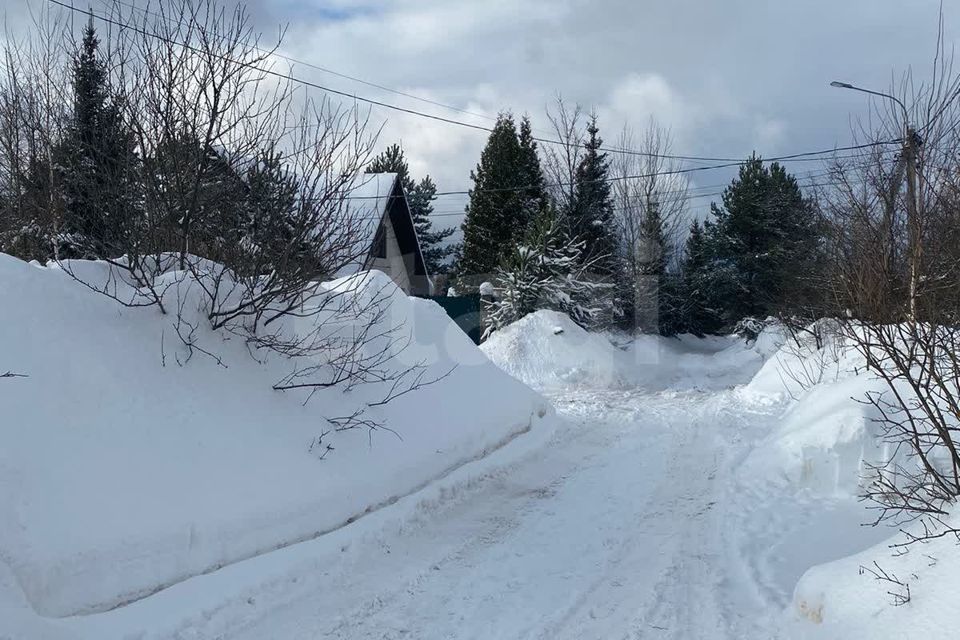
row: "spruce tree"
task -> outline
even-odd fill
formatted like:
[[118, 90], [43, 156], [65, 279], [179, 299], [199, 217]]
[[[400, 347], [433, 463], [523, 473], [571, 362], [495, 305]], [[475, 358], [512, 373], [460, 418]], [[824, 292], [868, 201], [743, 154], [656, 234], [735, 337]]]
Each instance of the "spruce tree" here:
[[594, 262], [594, 270], [609, 278], [618, 274], [616, 263], [616, 245], [613, 234], [613, 204], [609, 179], [609, 162], [606, 153], [601, 151], [602, 143], [595, 114], [587, 127], [587, 140], [583, 157], [576, 173], [575, 195], [568, 222], [571, 234], [585, 245], [584, 260]]
[[540, 216], [545, 210], [548, 204], [544, 173], [539, 158], [537, 150], [537, 143], [533, 136], [531, 123], [529, 117], [525, 115], [521, 120], [518, 138], [520, 143], [522, 183], [530, 186], [526, 191], [526, 196], [529, 202], [528, 208], [536, 210], [535, 218]]
[[571, 239], [566, 231], [565, 225], [551, 209], [545, 209], [532, 223], [521, 243], [514, 247], [504, 259], [494, 279], [497, 295], [486, 305], [488, 333], [502, 328], [537, 310], [550, 309], [568, 314], [575, 322], [587, 328], [594, 326], [597, 314], [603, 311], [592, 306], [599, 289], [607, 289], [608, 285], [598, 284], [585, 277], [585, 266], [580, 255], [583, 249], [583, 243]]
[[696, 219], [692, 224], [687, 239], [681, 269], [681, 294], [682, 300], [681, 313], [683, 330], [698, 336], [719, 332], [724, 323], [717, 306], [721, 295], [714, 287], [718, 278], [718, 272], [714, 270], [719, 265], [712, 260], [707, 231]]
[[634, 285], [632, 292], [635, 296], [632, 307], [636, 315], [637, 325], [647, 331], [669, 335], [677, 332], [677, 293], [674, 281], [667, 269], [668, 261], [667, 241], [658, 204], [651, 201], [646, 205], [640, 227], [640, 232], [642, 241], [639, 246], [640, 255], [635, 258], [638, 281]]
[[256, 264], [263, 271], [273, 271], [284, 261], [294, 259], [306, 259], [309, 253], [309, 246], [293, 246], [298, 227], [300, 183], [292, 172], [284, 163], [281, 152], [268, 150], [258, 153], [253, 163], [247, 168], [243, 177], [244, 197], [243, 210], [245, 214], [238, 229], [231, 234], [239, 235], [238, 245], [245, 256], [244, 264]]
[[471, 174], [475, 186], [470, 192], [463, 229], [464, 236], [460, 259], [457, 266], [458, 278], [474, 287], [495, 271], [503, 259], [522, 239], [531, 222], [546, 206], [544, 195], [530, 181], [539, 169], [539, 160], [534, 165], [535, 148], [529, 138], [525, 149], [521, 144], [512, 115], [501, 113], [492, 131], [476, 168]]
[[570, 235], [585, 246], [581, 258], [596, 281], [612, 285], [598, 291], [598, 297], [592, 304], [601, 311], [595, 315], [598, 326], [610, 325], [616, 320], [625, 318], [633, 308], [620, 283], [625, 280], [614, 232], [615, 223], [607, 154], [601, 151], [602, 143], [595, 114], [588, 124], [583, 156], [575, 174], [575, 179], [573, 200], [566, 216]]
[[444, 242], [455, 232], [454, 227], [434, 231], [430, 217], [433, 212], [433, 203], [436, 198], [436, 187], [429, 174], [416, 183], [412, 178], [401, 147], [394, 143], [373, 160], [366, 169], [366, 173], [396, 173], [407, 197], [407, 201], [417, 234], [427, 271], [431, 274], [437, 274], [445, 271], [450, 257], [456, 247]]
[[125, 249], [124, 235], [129, 225], [135, 222], [140, 201], [137, 173], [139, 167], [134, 138], [123, 122], [122, 98], [111, 96], [105, 64], [99, 53], [99, 41], [91, 19], [85, 28], [80, 48], [73, 65], [73, 81], [74, 103], [65, 138], [57, 152], [64, 193], [64, 253], [66, 257], [115, 257]]

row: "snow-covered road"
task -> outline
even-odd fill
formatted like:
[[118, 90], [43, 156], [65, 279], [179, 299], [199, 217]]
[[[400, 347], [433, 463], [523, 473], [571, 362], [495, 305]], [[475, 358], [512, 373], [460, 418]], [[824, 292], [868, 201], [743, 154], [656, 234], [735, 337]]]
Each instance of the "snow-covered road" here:
[[770, 638], [775, 611], [760, 595], [751, 575], [734, 556], [731, 537], [737, 525], [727, 505], [735, 499], [730, 470], [742, 453], [739, 440], [751, 421], [769, 417], [744, 413], [729, 391], [668, 393], [569, 391], [551, 397], [566, 422], [548, 445], [389, 535], [330, 562], [328, 571], [300, 579], [221, 631], [224, 638], [478, 638]]

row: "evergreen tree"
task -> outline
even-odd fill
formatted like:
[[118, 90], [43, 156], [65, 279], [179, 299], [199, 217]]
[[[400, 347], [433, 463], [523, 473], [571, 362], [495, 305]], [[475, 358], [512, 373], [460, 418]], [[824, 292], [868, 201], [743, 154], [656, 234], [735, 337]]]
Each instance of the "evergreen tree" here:
[[595, 114], [587, 127], [587, 140], [583, 158], [577, 170], [574, 200], [569, 216], [570, 234], [585, 243], [584, 260], [595, 262], [595, 268], [603, 277], [612, 277], [618, 274], [616, 255], [616, 245], [613, 235], [613, 206], [610, 183], [608, 179], [609, 163], [606, 153], [600, 151], [602, 144]]
[[455, 232], [454, 227], [434, 231], [430, 217], [433, 212], [433, 203], [436, 198], [436, 187], [429, 175], [416, 182], [410, 177], [408, 164], [399, 145], [395, 144], [389, 147], [369, 164], [366, 173], [396, 173], [407, 197], [407, 201], [417, 234], [427, 271], [431, 274], [438, 274], [446, 271], [448, 260], [456, 247], [444, 241]]
[[91, 19], [85, 28], [81, 45], [73, 66], [74, 105], [64, 141], [58, 150], [58, 163], [62, 178], [64, 197], [64, 217], [62, 228], [66, 257], [115, 257], [124, 250], [124, 236], [128, 225], [135, 222], [140, 201], [137, 175], [139, 164], [135, 149], [135, 140], [123, 121], [121, 98], [110, 95], [105, 62], [99, 55], [99, 41]]
[[5, 194], [6, 198], [0, 203], [0, 217], [5, 225], [0, 235], [0, 251], [16, 256], [24, 260], [35, 260], [44, 263], [56, 256], [54, 226], [54, 191], [50, 182], [50, 161], [48, 156], [40, 156], [36, 150], [30, 148], [18, 191]]
[[537, 150], [537, 143], [533, 136], [531, 123], [529, 117], [525, 115], [521, 120], [518, 138], [520, 144], [522, 183], [530, 186], [526, 191], [526, 196], [529, 202], [528, 207], [536, 210], [538, 216], [546, 210], [549, 201], [547, 196], [544, 173], [539, 158]]
[[668, 270], [669, 257], [667, 240], [659, 207], [656, 202], [647, 202], [640, 228], [641, 241], [638, 247], [640, 254], [635, 258], [636, 282], [632, 283], [633, 304], [628, 306], [636, 315], [636, 321], [632, 325], [650, 332], [658, 332], [663, 335], [672, 335], [682, 330], [680, 285], [678, 275]]
[[284, 165], [282, 153], [275, 151], [261, 151], [244, 174], [245, 197], [244, 216], [235, 232], [239, 238], [238, 245], [241, 251], [248, 255], [247, 265], [256, 263], [262, 273], [273, 270], [284, 260], [305, 258], [309, 251], [307, 246], [298, 247], [292, 246], [298, 231], [299, 197], [300, 184], [292, 172]]
[[597, 316], [602, 310], [591, 305], [600, 289], [607, 289], [609, 285], [595, 283], [584, 276], [589, 264], [582, 261], [583, 243], [570, 238], [563, 223], [549, 210], [545, 209], [532, 224], [521, 243], [511, 249], [496, 272], [496, 295], [486, 308], [488, 333], [499, 329], [537, 310], [550, 309], [566, 313], [581, 326], [590, 327], [595, 324]]
[[788, 292], [796, 291], [815, 259], [820, 243], [821, 233], [812, 204], [803, 197], [797, 181], [776, 162], [766, 168], [760, 158], [755, 155], [739, 169], [739, 174], [725, 190], [722, 197], [723, 206], [710, 205], [714, 220], [705, 223], [700, 239], [692, 235], [688, 243], [688, 258], [691, 251], [691, 241], [698, 254], [696, 264], [691, 266], [696, 271], [689, 275], [696, 283], [699, 299], [690, 303], [700, 305], [698, 313], [705, 332], [731, 328], [744, 317], [764, 319], [769, 315], [789, 310]]
[[614, 234], [615, 223], [607, 154], [601, 151], [602, 144], [596, 115], [590, 117], [586, 132], [587, 137], [582, 158], [575, 174], [573, 198], [566, 216], [570, 235], [585, 246], [582, 255], [583, 264], [590, 264], [590, 272], [595, 281], [611, 285], [598, 290], [599, 298], [593, 301], [593, 306], [602, 311], [597, 314], [597, 326], [610, 325], [629, 316], [633, 310], [631, 292], [626, 292], [621, 284], [625, 281], [623, 268]]
[[149, 217], [159, 229], [160, 245], [169, 250], [178, 250], [181, 257], [181, 269], [185, 267], [187, 254], [199, 255], [222, 263], [230, 262], [247, 227], [249, 206], [243, 172], [226, 153], [209, 147], [189, 132], [180, 132], [161, 142], [153, 155], [145, 158], [145, 173], [150, 176], [146, 197], [147, 208], [155, 214]]
[[724, 323], [716, 306], [719, 301], [718, 296], [713, 287], [715, 272], [711, 270], [716, 264], [712, 264], [707, 234], [700, 222], [695, 220], [692, 224], [687, 238], [681, 271], [681, 292], [682, 302], [681, 313], [683, 330], [698, 336], [718, 332]]
[[543, 192], [530, 182], [539, 170], [539, 161], [534, 162], [536, 154], [532, 139], [528, 137], [525, 149], [521, 144], [512, 116], [501, 113], [490, 135], [475, 171], [470, 173], [475, 186], [470, 192], [463, 229], [464, 237], [461, 256], [457, 266], [458, 277], [474, 287], [484, 279], [485, 274], [493, 273], [503, 259], [522, 239], [531, 222], [547, 206]]

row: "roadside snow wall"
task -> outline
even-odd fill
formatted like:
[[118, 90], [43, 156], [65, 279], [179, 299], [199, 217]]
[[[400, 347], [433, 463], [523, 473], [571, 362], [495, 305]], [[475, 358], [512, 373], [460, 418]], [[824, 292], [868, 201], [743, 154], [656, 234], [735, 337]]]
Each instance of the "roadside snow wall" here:
[[[391, 430], [329, 432], [322, 447], [310, 450], [315, 438], [332, 427], [326, 419], [345, 416], [382, 395], [384, 390], [361, 386], [347, 393], [340, 388], [326, 389], [308, 400], [308, 391], [275, 392], [271, 387], [292, 369], [289, 359], [260, 350], [253, 358], [242, 336], [211, 329], [200, 312], [198, 291], [182, 273], [163, 276], [183, 281], [167, 290], [168, 308], [176, 309], [179, 294], [186, 319], [197, 326], [196, 343], [221, 361], [196, 351], [190, 360], [174, 329], [175, 316], [161, 314], [157, 308], [125, 308], [73, 280], [56, 267], [45, 268], [0, 254], [0, 373], [8, 370], [28, 376], [0, 379], [0, 557], [32, 608], [41, 616], [58, 617], [107, 610], [203, 572], [323, 534], [414, 491], [538, 426], [551, 409], [544, 399], [494, 366], [434, 303], [405, 297], [383, 274], [372, 272], [348, 296], [383, 290], [390, 301], [389, 321], [412, 332], [412, 345], [391, 357], [390, 366], [428, 365], [427, 377], [442, 380], [369, 412]], [[74, 264], [87, 281], [108, 275], [104, 264]], [[330, 284], [331, 289], [350, 290], [352, 280]]]

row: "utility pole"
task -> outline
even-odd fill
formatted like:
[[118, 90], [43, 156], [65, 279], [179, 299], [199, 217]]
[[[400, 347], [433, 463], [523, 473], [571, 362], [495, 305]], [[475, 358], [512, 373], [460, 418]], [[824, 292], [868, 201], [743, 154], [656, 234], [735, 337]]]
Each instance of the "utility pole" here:
[[[921, 270], [920, 265], [922, 258], [922, 223], [918, 203], [917, 162], [922, 141], [918, 133], [910, 123], [908, 110], [901, 100], [892, 95], [855, 86], [849, 83], [834, 81], [829, 85], [836, 88], [852, 90], [888, 99], [898, 105], [902, 114], [904, 133], [901, 161], [904, 162], [907, 186], [907, 208], [909, 279], [908, 319], [913, 323], [917, 317], [917, 300]], [[893, 191], [892, 198], [896, 197], [896, 191]]]
[[920, 272], [920, 264], [922, 257], [922, 224], [918, 208], [917, 161], [919, 153], [920, 138], [916, 131], [909, 123], [905, 122], [906, 133], [903, 150], [906, 166], [907, 192], [908, 238], [910, 255], [909, 266], [910, 270], [909, 283], [909, 318], [912, 323], [917, 317], [917, 301]]

